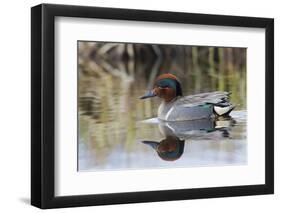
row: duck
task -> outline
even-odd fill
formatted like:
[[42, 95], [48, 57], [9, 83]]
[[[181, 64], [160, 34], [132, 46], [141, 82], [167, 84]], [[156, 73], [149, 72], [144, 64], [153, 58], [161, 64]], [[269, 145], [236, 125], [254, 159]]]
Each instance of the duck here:
[[204, 119], [208, 118], [227, 117], [229, 116], [231, 112], [236, 106], [229, 101], [230, 92], [222, 91], [217, 91], [195, 94], [193, 95], [183, 96], [181, 83], [178, 78], [174, 75], [170, 73], [166, 73], [158, 76], [155, 81], [152, 89], [148, 91], [145, 95], [141, 96], [140, 99], [145, 99], [154, 97], [158, 97], [162, 100], [157, 112], [158, 118], [163, 121], [182, 121]]

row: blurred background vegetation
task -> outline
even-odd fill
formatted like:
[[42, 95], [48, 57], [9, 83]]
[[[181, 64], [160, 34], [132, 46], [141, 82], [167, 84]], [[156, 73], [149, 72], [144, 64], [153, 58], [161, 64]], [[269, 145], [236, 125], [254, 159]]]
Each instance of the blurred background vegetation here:
[[[148, 89], [152, 89], [155, 78], [159, 75], [165, 73], [171, 73], [177, 76], [182, 85], [184, 95], [188, 95], [203, 92], [209, 92], [219, 90], [232, 92], [230, 101], [237, 105], [237, 109], [246, 109], [246, 48], [225, 48], [197, 46], [173, 45], [140, 44], [78, 41], [78, 70], [79, 78], [78, 82], [79, 92], [78, 96], [79, 106], [79, 127], [80, 145], [90, 151], [90, 156], [96, 156], [91, 158], [93, 165], [105, 164], [110, 153], [114, 147], [122, 145], [125, 150], [132, 151], [135, 141], [139, 136], [144, 137], [157, 138], [161, 137], [158, 131], [148, 131], [144, 128], [138, 128], [137, 121], [143, 120], [147, 118], [156, 117], [159, 103], [158, 98], [152, 98], [144, 101], [137, 99]], [[79, 154], [82, 163], [87, 157], [84, 152]]]

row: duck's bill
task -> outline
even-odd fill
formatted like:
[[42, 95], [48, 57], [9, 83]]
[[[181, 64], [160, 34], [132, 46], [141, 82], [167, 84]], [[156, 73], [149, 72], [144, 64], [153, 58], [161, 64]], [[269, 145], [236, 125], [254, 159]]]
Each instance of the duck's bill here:
[[145, 95], [140, 97], [140, 99], [144, 99], [154, 97], [157, 95], [152, 91], [148, 91]]
[[148, 145], [154, 149], [156, 150], [159, 144], [159, 142], [155, 141], [142, 141], [142, 143]]

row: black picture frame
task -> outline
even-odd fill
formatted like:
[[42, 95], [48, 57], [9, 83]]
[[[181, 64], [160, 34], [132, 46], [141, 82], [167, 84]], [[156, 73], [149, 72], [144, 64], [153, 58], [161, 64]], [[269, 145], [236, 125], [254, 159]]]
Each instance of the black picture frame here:
[[[113, 204], [147, 202], [220, 197], [270, 194], [274, 193], [274, 19], [264, 18], [202, 14], [171, 12], [107, 8], [97, 7], [77, 6], [42, 4], [31, 8], [31, 102], [31, 204], [37, 207], [45, 209], [50, 208], [69, 207]], [[118, 20], [126, 20], [152, 22], [194, 24], [224, 26], [231, 26], [255, 28], [261, 28], [265, 29], [266, 35], [265, 62], [266, 107], [265, 166], [265, 184], [257, 185], [231, 186], [206, 188], [153, 191], [122, 193], [63, 196], [56, 197], [54, 194], [55, 184], [54, 156], [55, 146], [55, 92], [54, 77], [55, 79], [54, 56], [54, 21], [57, 16], [69, 17], [92, 18], [96, 18]]]

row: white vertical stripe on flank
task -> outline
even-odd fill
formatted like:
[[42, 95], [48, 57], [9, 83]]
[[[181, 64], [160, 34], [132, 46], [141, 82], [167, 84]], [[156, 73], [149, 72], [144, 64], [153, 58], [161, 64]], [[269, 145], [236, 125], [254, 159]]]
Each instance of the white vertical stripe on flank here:
[[168, 112], [165, 118], [165, 120], [168, 120], [168, 118], [174, 107], [171, 107], [171, 108]]

